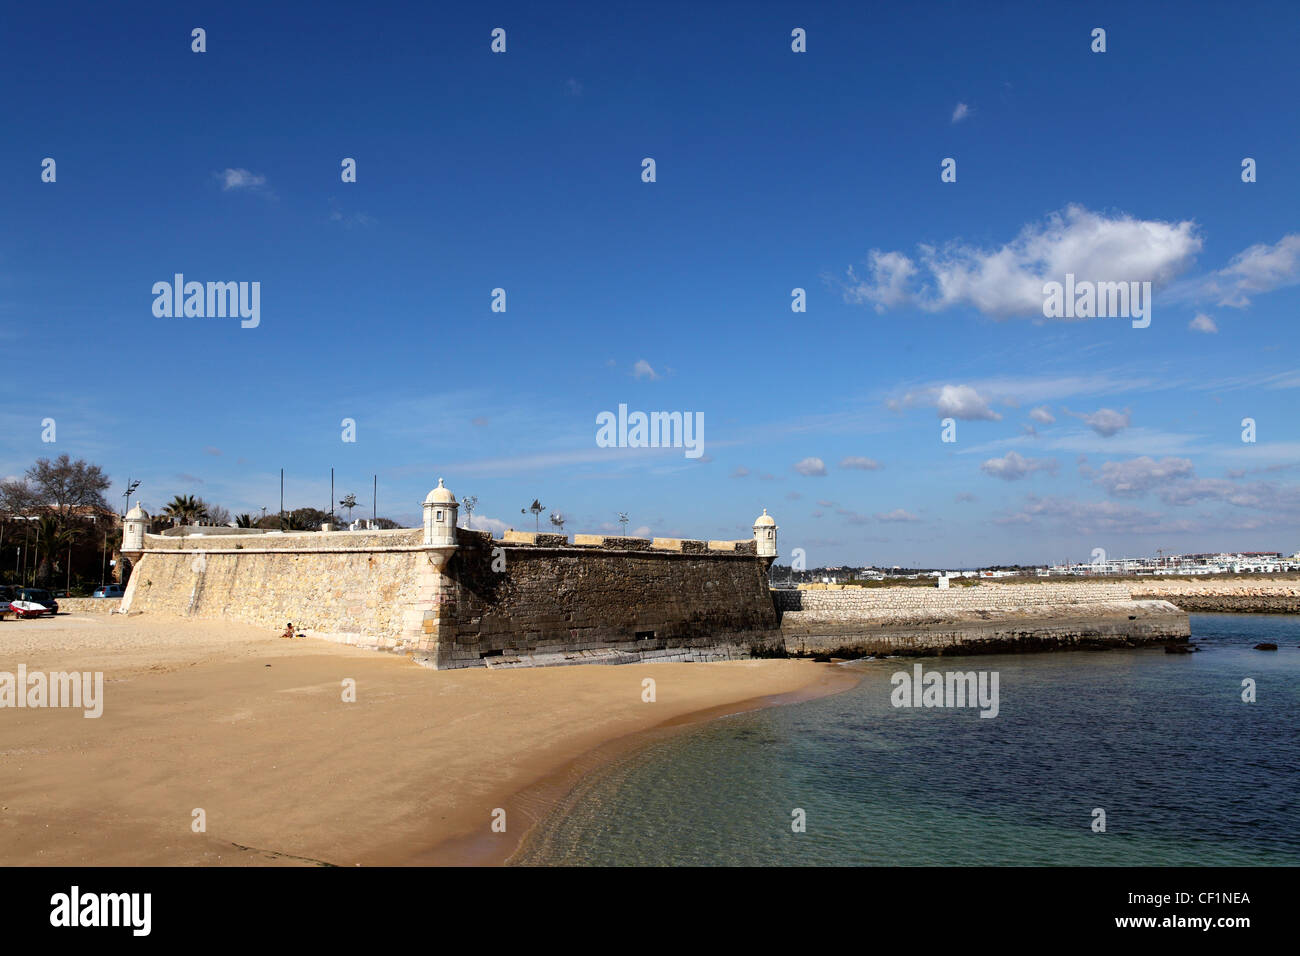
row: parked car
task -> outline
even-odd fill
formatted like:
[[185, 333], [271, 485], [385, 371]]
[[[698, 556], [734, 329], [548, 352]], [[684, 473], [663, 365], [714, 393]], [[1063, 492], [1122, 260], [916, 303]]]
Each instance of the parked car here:
[[124, 587], [120, 584], [111, 584], [94, 589], [92, 596], [94, 598], [121, 598], [124, 594]]
[[33, 604], [43, 605], [51, 615], [57, 614], [59, 610], [57, 602], [51, 592], [45, 589], [20, 587], [16, 589], [17, 595], [13, 600], [19, 602], [27, 602]]

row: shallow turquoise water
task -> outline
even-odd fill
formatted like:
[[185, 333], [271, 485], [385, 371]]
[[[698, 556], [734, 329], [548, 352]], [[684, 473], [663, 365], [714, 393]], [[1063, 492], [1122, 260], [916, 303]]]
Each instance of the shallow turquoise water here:
[[[890, 675], [911, 670], [917, 659], [855, 663], [866, 675], [858, 688], [833, 697], [724, 718], [651, 744], [591, 776], [534, 833], [513, 862], [534, 864], [673, 865], [1117, 865], [1300, 864], [1300, 616], [1192, 615], [1193, 641], [1204, 642], [1201, 654], [1169, 655], [1158, 649], [920, 659], [925, 670], [998, 672], [1000, 715], [981, 719], [976, 709], [894, 708]], [[1256, 681], [1257, 703], [1242, 702], [1242, 678]], [[1092, 832], [1094, 807], [1106, 811], [1106, 833]], [[806, 811], [806, 832], [792, 832], [792, 810]], [[1279, 644], [1277, 653], [1252, 650], [1262, 640]]]

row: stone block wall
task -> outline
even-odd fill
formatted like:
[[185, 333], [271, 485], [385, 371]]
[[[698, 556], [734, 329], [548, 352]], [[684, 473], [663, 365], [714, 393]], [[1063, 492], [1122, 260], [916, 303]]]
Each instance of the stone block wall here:
[[1300, 613], [1300, 580], [1293, 578], [1262, 578], [1253, 575], [1238, 577], [1210, 577], [1194, 580], [1179, 580], [1157, 577], [1128, 584], [1134, 597], [1165, 599], [1188, 611], [1242, 613], [1272, 613], [1293, 614]]
[[1059, 609], [1079, 605], [1126, 602], [1131, 598], [1128, 584], [1095, 582], [1083, 584], [1021, 584], [1011, 585], [983, 584], [973, 587], [943, 589], [912, 587], [886, 588], [849, 588], [833, 591], [821, 591], [780, 589], [772, 591], [777, 609], [784, 614], [797, 613], [804, 618], [851, 621], [862, 620], [898, 621], [955, 618], [983, 611], [1014, 612], [1022, 609], [1049, 608]]
[[732, 649], [780, 642], [780, 634], [766, 579], [769, 560], [744, 551], [716, 553], [651, 547], [647, 540], [605, 536], [587, 546], [547, 547], [500, 541], [460, 532], [457, 551], [446, 569], [454, 625], [439, 630], [436, 663], [440, 667], [493, 663], [493, 658], [529, 657], [611, 650], [648, 657], [678, 647], [716, 656], [732, 656]]
[[422, 531], [410, 529], [392, 532], [348, 532], [257, 536], [147, 537], [145, 552], [136, 563], [122, 606], [124, 611], [161, 613], [209, 619], [233, 619], [279, 632], [289, 622], [316, 635], [350, 643], [394, 649], [403, 643], [403, 631], [412, 628], [412, 612], [419, 609], [420, 566], [428, 560], [420, 544]]
[[118, 610], [121, 604], [121, 598], [58, 598], [57, 601], [61, 614], [83, 614], [87, 613], [104, 614], [112, 613]]
[[732, 551], [709, 551], [698, 542], [681, 541], [681, 549], [656, 547], [647, 539], [599, 535], [587, 546], [571, 545], [563, 535], [515, 532], [502, 542], [486, 532], [458, 530], [456, 549], [423, 548], [420, 528], [393, 531], [238, 535], [147, 536], [122, 603], [124, 610], [243, 621], [279, 633], [289, 621], [314, 636], [411, 653], [418, 661], [439, 667], [476, 666], [546, 658], [548, 662], [676, 658], [705, 659], [746, 655], [752, 645], [780, 643], [780, 632], [766, 577], [770, 559], [758, 557], [753, 542], [738, 542]]

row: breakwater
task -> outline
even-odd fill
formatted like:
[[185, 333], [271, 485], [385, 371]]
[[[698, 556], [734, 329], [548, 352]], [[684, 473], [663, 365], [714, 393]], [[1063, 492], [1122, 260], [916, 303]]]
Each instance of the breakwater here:
[[1216, 613], [1259, 613], [1300, 614], [1300, 579], [1245, 579], [1234, 577], [1197, 580], [1157, 580], [1136, 582], [1129, 584], [1133, 598], [1167, 600], [1185, 611]]
[[1124, 583], [1089, 582], [1061, 584], [1033, 583], [1010, 585], [987, 584], [966, 588], [853, 588], [833, 591], [773, 590], [774, 602], [781, 617], [781, 630], [788, 652], [839, 656], [963, 654], [1101, 647], [1130, 647], [1185, 641], [1191, 633], [1187, 612], [1162, 599], [1135, 600]]

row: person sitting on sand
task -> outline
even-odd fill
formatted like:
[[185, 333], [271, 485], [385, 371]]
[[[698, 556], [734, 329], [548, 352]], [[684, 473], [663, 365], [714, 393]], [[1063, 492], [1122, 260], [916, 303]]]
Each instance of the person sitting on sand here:
[[291, 639], [295, 638], [294, 626], [290, 621], [281, 636], [282, 638]]

